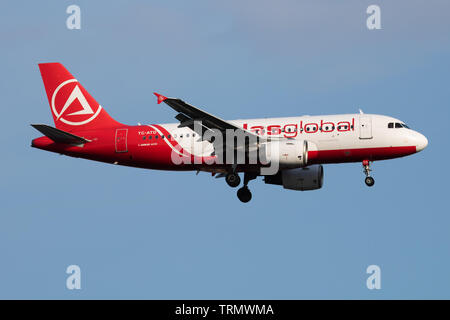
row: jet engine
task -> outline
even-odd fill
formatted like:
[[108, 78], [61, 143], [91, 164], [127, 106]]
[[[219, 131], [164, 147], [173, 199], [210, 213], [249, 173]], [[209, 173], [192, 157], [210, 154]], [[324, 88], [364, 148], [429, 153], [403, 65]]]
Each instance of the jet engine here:
[[282, 168], [298, 168], [307, 166], [310, 156], [311, 155], [315, 155], [314, 151], [311, 154], [311, 149], [315, 151], [317, 148], [314, 143], [304, 140], [282, 139], [284, 140], [272, 141], [265, 145], [266, 151], [265, 149], [266, 162], [269, 163], [278, 162], [281, 169]]
[[264, 181], [267, 185], [268, 184], [282, 185], [284, 189], [298, 190], [302, 191], [320, 189], [323, 184], [323, 169], [322, 165], [311, 165], [311, 166], [300, 168], [287, 169], [279, 171], [277, 174], [270, 176], [265, 176]]

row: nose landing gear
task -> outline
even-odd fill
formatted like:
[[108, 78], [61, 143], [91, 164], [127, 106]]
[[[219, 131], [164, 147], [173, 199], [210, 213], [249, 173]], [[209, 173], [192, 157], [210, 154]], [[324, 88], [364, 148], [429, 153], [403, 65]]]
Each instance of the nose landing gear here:
[[372, 187], [373, 186], [375, 182], [374, 178], [370, 176], [370, 170], [371, 172], [370, 165], [370, 161], [368, 160], [363, 160], [362, 165], [363, 165], [365, 176], [366, 174], [365, 182], [368, 187]]
[[375, 182], [373, 177], [366, 177], [365, 180], [366, 185], [370, 187], [374, 185]]

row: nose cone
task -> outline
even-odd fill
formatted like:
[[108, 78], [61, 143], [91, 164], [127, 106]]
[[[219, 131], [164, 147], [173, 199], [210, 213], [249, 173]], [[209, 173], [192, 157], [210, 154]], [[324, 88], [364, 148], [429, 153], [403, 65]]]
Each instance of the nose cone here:
[[428, 144], [428, 142], [427, 138], [423, 135], [419, 133], [417, 133], [417, 135], [415, 139], [416, 141], [416, 148], [417, 152], [419, 152], [426, 148]]

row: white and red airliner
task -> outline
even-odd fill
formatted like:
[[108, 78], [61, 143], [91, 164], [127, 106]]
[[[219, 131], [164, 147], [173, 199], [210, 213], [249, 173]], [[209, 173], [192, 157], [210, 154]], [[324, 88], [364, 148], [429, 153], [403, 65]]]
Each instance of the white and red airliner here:
[[[370, 173], [370, 163], [374, 161], [397, 158], [417, 153], [425, 148], [428, 142], [425, 136], [411, 129], [403, 121], [387, 116], [361, 113], [353, 114], [236, 120], [223, 120], [182, 101], [155, 93], [158, 104], [163, 102], [175, 110], [178, 123], [128, 126], [115, 121], [106, 111], [60, 63], [44, 63], [39, 65], [55, 125], [33, 124], [32, 126], [45, 135], [32, 141], [32, 147], [67, 155], [119, 165], [150, 169], [207, 171], [218, 177], [224, 177], [230, 187], [237, 187], [241, 181], [238, 173], [243, 173], [244, 181], [237, 194], [242, 203], [250, 201], [252, 196], [248, 186], [249, 181], [263, 175], [265, 184], [276, 184], [292, 190], [312, 190], [321, 188], [323, 183], [323, 164], [334, 163], [360, 162], [363, 166], [366, 186], [374, 186], [374, 180]], [[218, 138], [228, 136], [230, 131], [237, 135], [231, 139]], [[244, 138], [241, 144], [235, 142], [240, 133]], [[256, 160], [248, 156], [253, 152], [257, 152]], [[236, 156], [240, 152], [243, 158]]]

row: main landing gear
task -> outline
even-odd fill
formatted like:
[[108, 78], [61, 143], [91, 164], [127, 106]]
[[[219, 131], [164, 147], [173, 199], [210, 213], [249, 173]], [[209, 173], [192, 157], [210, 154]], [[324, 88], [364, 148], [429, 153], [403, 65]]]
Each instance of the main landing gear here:
[[241, 180], [238, 174], [236, 173], [228, 173], [225, 177], [225, 179], [228, 185], [233, 188], [238, 187], [241, 181]]
[[[257, 175], [252, 173], [244, 173], [244, 186], [240, 188], [237, 192], [237, 196], [241, 202], [246, 203], [250, 201], [252, 197], [252, 194], [248, 187], [248, 185], [249, 181], [254, 179], [258, 176]], [[240, 183], [241, 179], [237, 173], [228, 173], [225, 177], [225, 179], [227, 183], [230, 187], [237, 187]]]
[[365, 176], [366, 174], [365, 182], [367, 186], [371, 187], [373, 186], [375, 182], [374, 178], [370, 176], [370, 170], [371, 172], [370, 165], [370, 161], [368, 160], [363, 160], [362, 165], [363, 165]]
[[256, 179], [257, 175], [252, 173], [244, 173], [244, 186], [239, 189], [237, 193], [237, 196], [241, 202], [246, 203], [250, 201], [252, 197], [252, 194], [248, 187], [248, 184], [250, 180]]
[[248, 187], [249, 186], [244, 186], [237, 191], [237, 196], [241, 202], [246, 203], [250, 201], [252, 197], [252, 194]]

